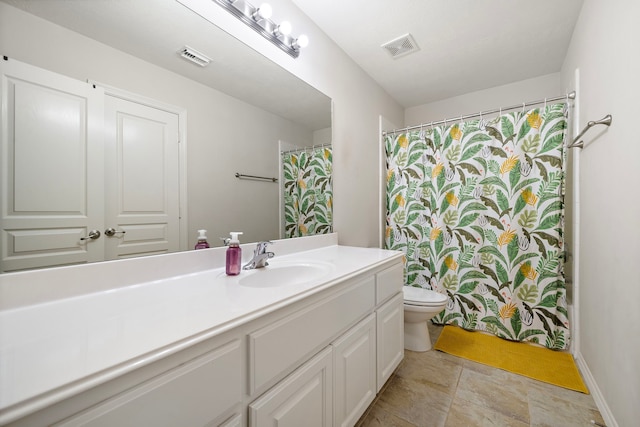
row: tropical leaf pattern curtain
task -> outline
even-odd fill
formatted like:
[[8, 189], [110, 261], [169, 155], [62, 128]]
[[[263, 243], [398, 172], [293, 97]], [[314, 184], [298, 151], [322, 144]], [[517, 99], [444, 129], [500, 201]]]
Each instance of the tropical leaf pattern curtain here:
[[300, 237], [317, 234], [327, 234], [332, 232], [332, 206], [333, 202], [332, 181], [332, 147], [320, 147], [298, 152], [282, 153], [284, 184], [285, 237]]
[[543, 108], [504, 114], [490, 121], [478, 120], [387, 136], [385, 141], [387, 158], [387, 211], [386, 248], [405, 251], [406, 285], [428, 288], [448, 295], [448, 306], [432, 320], [439, 324], [454, 324], [470, 330], [482, 330], [510, 340], [535, 342], [553, 349], [566, 349], [570, 338], [567, 310], [563, 260], [565, 134], [567, 126], [566, 105], [556, 104]]

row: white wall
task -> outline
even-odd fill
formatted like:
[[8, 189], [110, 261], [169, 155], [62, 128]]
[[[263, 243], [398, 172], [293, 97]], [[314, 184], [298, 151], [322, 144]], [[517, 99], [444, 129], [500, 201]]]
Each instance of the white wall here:
[[331, 144], [332, 140], [332, 129], [330, 128], [324, 128], [326, 129], [321, 129], [314, 132], [313, 135], [313, 145], [322, 145]]
[[455, 97], [406, 109], [404, 122], [406, 126], [410, 126], [467, 115], [522, 103], [528, 101], [534, 101], [550, 97], [563, 95], [567, 93], [561, 85], [560, 73], [554, 73], [543, 76], [488, 89], [470, 93]]
[[278, 185], [269, 182], [243, 181], [234, 177], [235, 172], [264, 176], [278, 176], [278, 140], [292, 141], [300, 145], [311, 145], [315, 136], [307, 129], [217, 91], [48, 22], [0, 2], [0, 54], [83, 81], [90, 79], [186, 109], [188, 117], [187, 168], [189, 248], [195, 244], [198, 229], [207, 228], [210, 245], [220, 245], [219, 237], [226, 237], [229, 231], [244, 231], [243, 241], [248, 242], [278, 238]]
[[579, 67], [580, 74], [579, 95], [580, 127], [609, 113], [614, 117], [611, 128], [595, 127], [584, 138], [586, 145], [579, 155], [580, 183], [580, 229], [579, 292], [581, 340], [579, 352], [588, 371], [598, 389], [593, 391], [597, 402], [603, 403], [610, 409], [603, 414], [608, 426], [626, 426], [637, 425], [640, 414], [640, 339], [637, 328], [640, 323], [640, 275], [637, 268], [640, 258], [640, 202], [637, 191], [640, 181], [640, 136], [637, 124], [640, 113], [640, 58], [638, 44], [640, 40], [640, 2], [624, 0], [585, 0], [562, 71], [564, 85], [573, 85], [574, 70]]

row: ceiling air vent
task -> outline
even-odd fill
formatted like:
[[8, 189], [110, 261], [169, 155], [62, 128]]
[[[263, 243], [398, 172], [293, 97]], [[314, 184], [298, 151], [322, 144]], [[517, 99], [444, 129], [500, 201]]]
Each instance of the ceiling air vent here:
[[420, 50], [413, 38], [409, 33], [404, 35], [386, 43], [381, 46], [383, 48], [390, 54], [392, 58], [397, 58]]
[[180, 56], [202, 67], [207, 66], [211, 62], [210, 58], [192, 48], [186, 46], [179, 51]]

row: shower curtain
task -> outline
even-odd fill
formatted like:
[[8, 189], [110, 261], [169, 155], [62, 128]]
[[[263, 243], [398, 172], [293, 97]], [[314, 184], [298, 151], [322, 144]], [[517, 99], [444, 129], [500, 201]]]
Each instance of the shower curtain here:
[[563, 266], [564, 184], [566, 153], [567, 110], [565, 104], [555, 104], [542, 108], [503, 114], [494, 119], [459, 122], [433, 128], [428, 126], [416, 131], [386, 136], [387, 172], [387, 207], [386, 248], [404, 251], [406, 285], [431, 289], [449, 296], [447, 307], [432, 320], [438, 324], [454, 324], [466, 329], [487, 331], [505, 339], [538, 343], [552, 349], [567, 349], [570, 337]]
[[333, 201], [332, 184], [332, 147], [320, 147], [309, 149], [282, 153], [283, 173], [285, 232], [286, 237], [300, 237], [317, 234], [327, 234], [332, 232], [332, 205]]

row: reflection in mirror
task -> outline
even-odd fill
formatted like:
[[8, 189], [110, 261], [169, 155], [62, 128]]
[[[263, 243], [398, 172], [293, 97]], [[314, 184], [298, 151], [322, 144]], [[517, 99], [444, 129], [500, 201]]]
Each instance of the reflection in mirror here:
[[[178, 188], [180, 203], [177, 218], [179, 225], [179, 250], [190, 250], [195, 246], [198, 229], [206, 229], [211, 247], [222, 245], [219, 237], [227, 237], [230, 231], [243, 231], [244, 243], [285, 237], [283, 180], [285, 176], [282, 151], [299, 150], [298, 159], [316, 149], [330, 152], [330, 147], [319, 147], [331, 143], [331, 100], [280, 67], [175, 1], [140, 0], [121, 2], [98, 0], [89, 2], [0, 0], [0, 52], [9, 58], [79, 82], [93, 81], [106, 88], [108, 99], [111, 88], [117, 88], [115, 98], [131, 96], [135, 102], [178, 115], [179, 148], [177, 152], [180, 182]], [[129, 223], [108, 224], [109, 215], [102, 212], [88, 221], [95, 225], [72, 231], [73, 244], [61, 248], [50, 245], [36, 249], [32, 246], [20, 246], [20, 236], [30, 235], [30, 230], [5, 230], [11, 215], [2, 218], [2, 270], [13, 271], [29, 268], [28, 263], [18, 263], [16, 268], [5, 268], [7, 257], [24, 260], [35, 256], [56, 255], [62, 261], [51, 266], [121, 258], [133, 255], [126, 251], [113, 255], [103, 248], [101, 258], [83, 260], [72, 254], [87, 252], [89, 246], [108, 245], [104, 231], [109, 227], [126, 232], [109, 237], [118, 245], [133, 248], [153, 226], [134, 229]], [[314, 161], [314, 167], [295, 177], [296, 184], [309, 187], [311, 178], [317, 178], [320, 170], [329, 177], [320, 183], [325, 192], [330, 182], [330, 167]], [[212, 59], [206, 68], [181, 59], [178, 52], [187, 45]], [[133, 167], [141, 181], [151, 181], [152, 171], [145, 160]], [[149, 255], [167, 252], [164, 234], [156, 243], [138, 255]], [[277, 183], [236, 179], [236, 173], [280, 178]], [[146, 200], [148, 190], [137, 188], [128, 193], [130, 203]], [[321, 219], [328, 222], [324, 227], [302, 223], [307, 232], [330, 229], [331, 213]], [[0, 190], [5, 205], [13, 188], [2, 178]], [[81, 239], [94, 228], [102, 232], [101, 237], [86, 243]], [[305, 209], [320, 193], [314, 191], [307, 194]], [[108, 120], [101, 121], [102, 132], [108, 131]], [[88, 205], [87, 216], [95, 213], [95, 209]], [[85, 204], [93, 197], [89, 194], [81, 201]], [[42, 240], [31, 234], [31, 243]], [[147, 159], [145, 153], [138, 153], [140, 159]]]
[[326, 234], [332, 232], [333, 195], [332, 174], [333, 161], [332, 156], [332, 148], [330, 144], [315, 145], [311, 147], [302, 148], [289, 146], [281, 143], [280, 147], [281, 151], [282, 191], [281, 238], [302, 237], [317, 234]]

